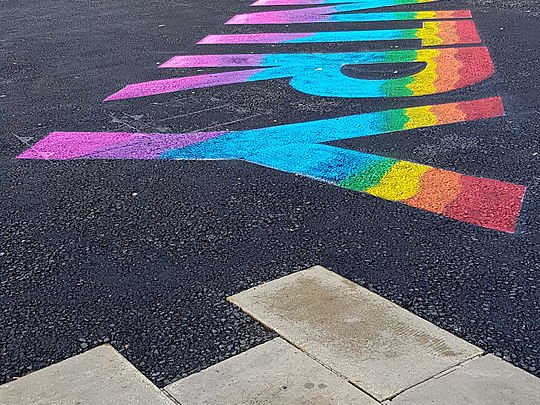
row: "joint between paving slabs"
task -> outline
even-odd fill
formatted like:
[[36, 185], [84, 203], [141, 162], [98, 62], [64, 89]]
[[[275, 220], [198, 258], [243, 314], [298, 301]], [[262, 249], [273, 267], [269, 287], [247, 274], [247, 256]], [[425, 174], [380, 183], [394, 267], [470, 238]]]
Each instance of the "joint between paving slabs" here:
[[[249, 311], [239, 307], [242, 312], [260, 324], [266, 329], [277, 334], [282, 339], [296, 348], [340, 378], [380, 403], [387, 403], [408, 390], [432, 380], [438, 379], [459, 369], [470, 362], [487, 354], [485, 351], [473, 355], [465, 360], [421, 381], [406, 388], [391, 396], [380, 401], [368, 392], [360, 387], [336, 370], [333, 369], [308, 353], [306, 349], [292, 342], [284, 336], [278, 331], [266, 324]], [[228, 296], [226, 300], [230, 303], [237, 306]]]
[[459, 363], [448, 368], [424, 380], [410, 386], [395, 394], [388, 398], [384, 399], [381, 403], [384, 405], [390, 405], [391, 401], [400, 395], [418, 386], [428, 382], [432, 380], [436, 380], [455, 371], [462, 368], [462, 367], [478, 358], [482, 357], [488, 354], [484, 351], [481, 353], [475, 354]]
[[[323, 363], [318, 359], [307, 352], [305, 348], [295, 344], [288, 339], [279, 332], [255, 317], [253, 314], [243, 308], [239, 307], [241, 311], [254, 320], [263, 326], [267, 330], [277, 334], [279, 338], [280, 338], [299, 350], [313, 360], [331, 372], [338, 377], [354, 387], [367, 395], [379, 403], [381, 402], [374, 397], [374, 396], [360, 387], [343, 375], [329, 366]], [[230, 296], [225, 299], [230, 303], [236, 306], [238, 306], [230, 300]]]
[[167, 388], [162, 388], [164, 389], [160, 389], [162, 393], [164, 393], [169, 399], [172, 402], [176, 405], [184, 405], [182, 404], [165, 389]]

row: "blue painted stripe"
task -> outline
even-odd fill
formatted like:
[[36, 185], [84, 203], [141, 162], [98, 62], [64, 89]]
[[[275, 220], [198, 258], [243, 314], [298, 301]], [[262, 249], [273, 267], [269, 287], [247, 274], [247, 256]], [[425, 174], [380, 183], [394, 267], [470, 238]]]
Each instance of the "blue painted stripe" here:
[[[324, 120], [316, 121], [228, 133], [216, 138], [211, 139], [203, 143], [196, 144], [180, 149], [173, 149], [162, 154], [162, 158], [177, 159], [248, 159], [261, 150], [281, 148], [291, 144], [313, 144], [390, 132], [388, 120], [388, 113], [384, 111]], [[404, 114], [406, 110], [392, 110], [394, 114], [402, 112]], [[401, 124], [400, 126], [390, 130], [402, 130]]]
[[296, 173], [332, 183], [337, 183], [345, 179], [362, 171], [367, 170], [374, 164], [386, 159], [382, 157], [336, 147], [327, 145], [315, 144], [290, 144], [285, 147], [279, 148], [269, 148], [259, 151], [255, 154], [249, 157], [248, 161], [291, 173]]
[[417, 29], [404, 29], [402, 30], [383, 30], [361, 31], [348, 31], [326, 32], [319, 32], [307, 37], [283, 41], [283, 43], [307, 43], [330, 42], [345, 42], [366, 41], [389, 40], [412, 39], [416, 39]]

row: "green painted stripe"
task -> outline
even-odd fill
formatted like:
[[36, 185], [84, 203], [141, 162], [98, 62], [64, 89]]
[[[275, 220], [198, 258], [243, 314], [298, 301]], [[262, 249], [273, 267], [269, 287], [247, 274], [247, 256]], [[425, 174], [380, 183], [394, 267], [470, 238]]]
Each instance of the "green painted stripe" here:
[[362, 191], [377, 185], [382, 177], [387, 173], [398, 160], [388, 158], [374, 164], [367, 169], [348, 177], [337, 184], [341, 187], [353, 190]]

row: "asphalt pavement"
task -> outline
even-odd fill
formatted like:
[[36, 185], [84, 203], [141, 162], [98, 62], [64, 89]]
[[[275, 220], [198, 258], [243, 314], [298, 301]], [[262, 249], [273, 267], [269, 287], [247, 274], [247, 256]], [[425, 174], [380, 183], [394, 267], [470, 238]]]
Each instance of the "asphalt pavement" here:
[[[469, 9], [496, 68], [494, 76], [476, 85], [447, 93], [417, 97], [364, 99], [315, 97], [292, 89], [284, 78], [106, 102], [101, 101], [128, 84], [179, 76], [179, 70], [155, 68], [175, 55], [245, 53], [349, 52], [394, 46], [417, 47], [417, 42], [292, 44], [194, 45], [209, 34], [258, 33], [262, 27], [223, 25], [234, 15], [250, 12], [248, 1], [102, 0], [52, 0], [41, 4], [28, 0], [9, 1], [1, 3], [0, 74], [0, 181], [2, 193], [0, 205], [0, 384], [108, 342], [160, 387], [275, 337], [224, 300], [227, 296], [319, 263], [468, 341], [540, 377], [540, 248], [539, 85], [537, 81], [539, 9], [536, 1], [445, 1], [415, 5], [415, 10]], [[175, 133], [202, 131], [237, 131], [391, 109], [502, 96], [507, 116], [413, 130], [331, 142], [337, 146], [527, 186], [515, 233], [507, 233], [472, 225], [308, 178], [237, 160], [187, 161], [157, 160], [19, 160], [14, 158], [52, 131]], [[336, 23], [331, 27], [302, 23], [302, 31], [357, 29], [358, 24]], [[390, 23], [362, 23], [364, 28], [391, 27]], [[272, 31], [293, 32], [299, 28], [271, 26]], [[418, 26], [411, 20], [402, 26]]]

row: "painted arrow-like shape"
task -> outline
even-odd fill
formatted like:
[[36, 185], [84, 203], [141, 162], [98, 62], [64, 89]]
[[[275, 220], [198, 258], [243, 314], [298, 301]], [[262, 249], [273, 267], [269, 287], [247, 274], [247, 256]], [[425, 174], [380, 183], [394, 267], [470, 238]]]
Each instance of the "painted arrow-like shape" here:
[[361, 191], [383, 199], [395, 201], [458, 220], [505, 232], [514, 232], [526, 188], [512, 183], [466, 175], [425, 165], [340, 148], [322, 144], [326, 142], [473, 120], [502, 116], [504, 111], [501, 99], [497, 97], [471, 101], [400, 109], [244, 131], [171, 134], [104, 133], [94, 132], [53, 132], [17, 157], [23, 159], [189, 159], [239, 159], [328, 182], [344, 188]]
[[[175, 56], [158, 67], [163, 68], [228, 67], [234, 68], [243, 67], [251, 69], [190, 76], [131, 84], [106, 98], [105, 101], [110, 101], [225, 85], [283, 78], [290, 78], [289, 84], [295, 89], [308, 94], [329, 97], [373, 98], [384, 97], [406, 97], [442, 93], [476, 84], [489, 78], [494, 72], [493, 64], [486, 46], [467, 47], [367, 52], [318, 54], [235, 54], [191, 55]], [[421, 71], [404, 77], [377, 80], [354, 78], [343, 73], [342, 68], [347, 65], [360, 65], [406, 63], [419, 63], [426, 64]]]

